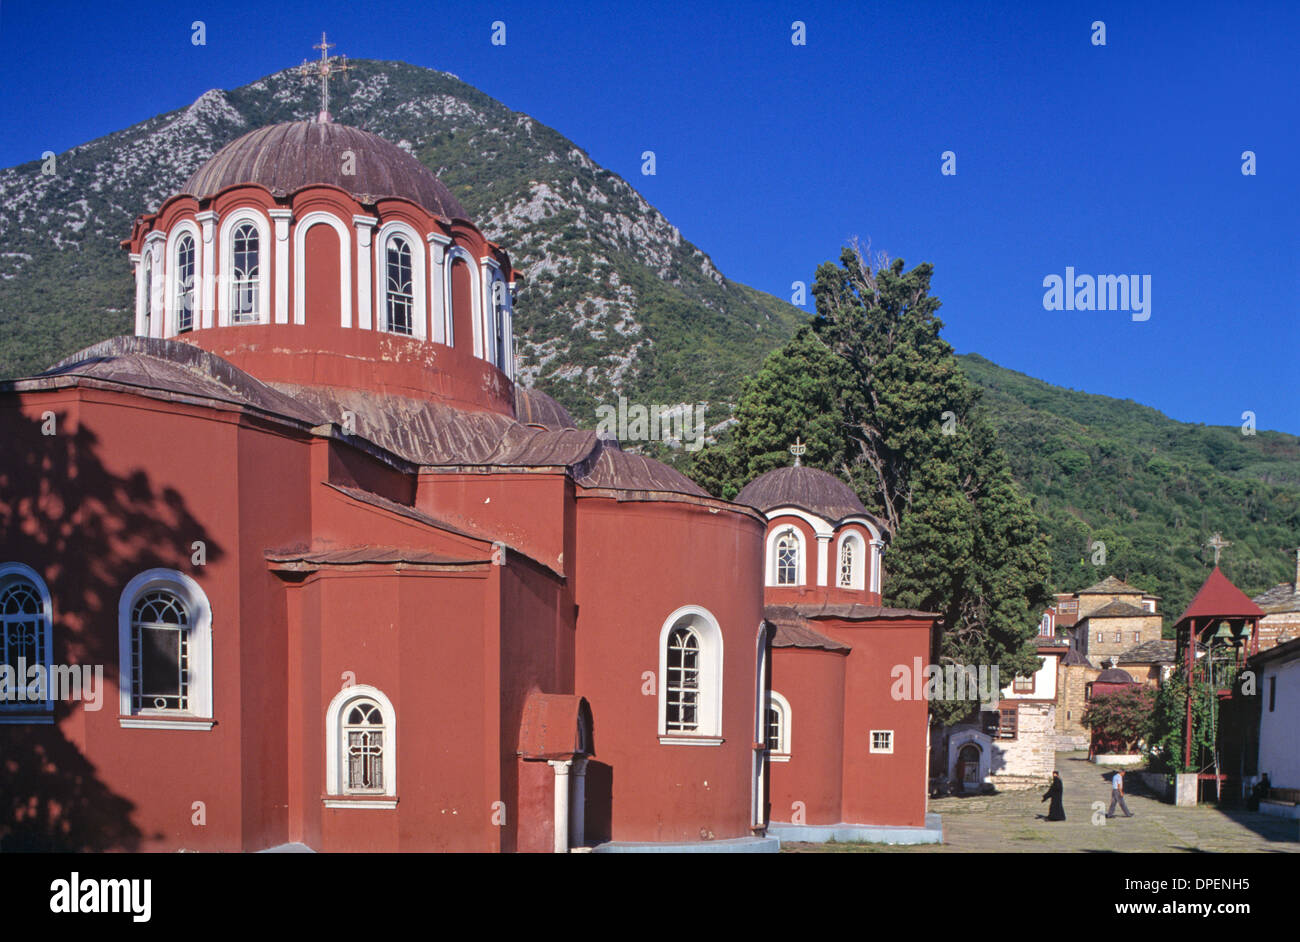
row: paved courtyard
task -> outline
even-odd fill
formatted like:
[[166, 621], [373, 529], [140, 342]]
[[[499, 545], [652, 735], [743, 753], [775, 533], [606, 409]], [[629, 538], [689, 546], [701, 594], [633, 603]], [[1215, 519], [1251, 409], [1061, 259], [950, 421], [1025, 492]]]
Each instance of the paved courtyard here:
[[1104, 802], [1101, 812], [1110, 804], [1110, 770], [1088, 763], [1086, 753], [1058, 753], [1056, 767], [1063, 779], [1066, 822], [1046, 822], [1047, 803], [1039, 800], [1046, 787], [981, 796], [930, 800], [930, 810], [943, 816], [944, 845], [899, 846], [854, 844], [824, 845], [784, 844], [783, 851], [943, 853], [964, 852], [1283, 852], [1300, 853], [1300, 822], [1239, 810], [1220, 811], [1212, 807], [1178, 808], [1140, 792], [1136, 784], [1126, 788], [1126, 800], [1134, 818], [1124, 818], [1121, 813], [1100, 825], [1093, 823], [1093, 802]]

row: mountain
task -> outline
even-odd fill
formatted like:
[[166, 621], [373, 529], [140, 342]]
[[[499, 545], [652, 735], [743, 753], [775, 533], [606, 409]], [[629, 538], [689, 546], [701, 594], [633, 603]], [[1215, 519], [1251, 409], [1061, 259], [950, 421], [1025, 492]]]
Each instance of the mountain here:
[[[643, 403], [707, 402], [710, 425], [729, 417], [743, 377], [808, 316], [782, 301], [729, 280], [624, 180], [594, 163], [579, 145], [445, 73], [394, 62], [356, 61], [352, 80], [331, 93], [336, 120], [372, 131], [408, 149], [446, 183], [489, 237], [504, 245], [526, 277], [516, 306], [521, 378], [559, 398], [585, 427], [595, 427], [594, 406], [620, 394]], [[961, 363], [982, 389], [1018, 478], [1042, 514], [1051, 532], [1055, 587], [1078, 590], [1111, 572], [1163, 597], [1162, 611], [1176, 619], [1208, 573], [1206, 541], [1216, 530], [1234, 544], [1226, 550], [1222, 569], [1250, 594], [1294, 576], [1289, 560], [1300, 537], [1300, 438], [1180, 423], [1135, 403], [1061, 389], [968, 354]], [[0, 171], [0, 377], [35, 373], [76, 349], [131, 330], [132, 277], [120, 242], [136, 214], [158, 206], [222, 145], [258, 126], [313, 117], [316, 101], [291, 69], [234, 90], [207, 92], [192, 104], [59, 154], [53, 176], [37, 161]], [[1106, 542], [1107, 564], [1092, 566], [1092, 542]]]
[[[377, 133], [412, 152], [451, 188], [483, 231], [506, 248], [525, 277], [516, 308], [521, 378], [560, 399], [580, 421], [595, 425], [595, 406], [622, 394], [642, 403], [711, 403], [710, 421], [726, 420], [740, 380], [750, 366], [788, 338], [806, 315], [787, 303], [730, 280], [622, 178], [596, 165], [576, 143], [449, 75], [403, 63], [356, 60], [352, 80], [331, 91], [334, 120]], [[292, 68], [232, 91], [210, 90], [186, 108], [164, 114], [57, 155], [54, 174], [43, 174], [40, 160], [0, 171], [0, 376], [30, 375], [85, 345], [131, 331], [133, 284], [125, 252], [119, 247], [137, 213], [156, 208], [222, 145], [256, 127], [315, 116], [315, 96]]]
[[[975, 353], [960, 357], [964, 370], [979, 386], [1017, 478], [1047, 523], [1052, 549], [1053, 581], [1059, 591], [1081, 589], [1110, 573], [1162, 597], [1161, 609], [1169, 626], [1181, 615], [1213, 566], [1213, 552], [1204, 545], [1216, 531], [1232, 544], [1223, 551], [1221, 569], [1250, 596], [1295, 577], [1295, 551], [1300, 542], [1300, 437], [1266, 430], [1247, 436], [1240, 428], [1181, 423], [1136, 402], [1069, 390], [1002, 368]], [[1106, 543], [1106, 564], [1092, 565], [1094, 540]]]

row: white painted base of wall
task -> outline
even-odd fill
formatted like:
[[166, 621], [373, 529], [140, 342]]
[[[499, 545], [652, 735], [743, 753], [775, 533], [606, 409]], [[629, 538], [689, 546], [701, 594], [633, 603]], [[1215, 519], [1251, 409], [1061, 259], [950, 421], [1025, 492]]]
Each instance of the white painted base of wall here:
[[1269, 799], [1261, 799], [1259, 809], [1261, 813], [1273, 816], [1300, 820], [1300, 805], [1294, 803], [1277, 801]]
[[1100, 754], [1093, 757], [1093, 763], [1104, 766], [1133, 766], [1142, 764], [1144, 760], [1143, 756], [1130, 754]]

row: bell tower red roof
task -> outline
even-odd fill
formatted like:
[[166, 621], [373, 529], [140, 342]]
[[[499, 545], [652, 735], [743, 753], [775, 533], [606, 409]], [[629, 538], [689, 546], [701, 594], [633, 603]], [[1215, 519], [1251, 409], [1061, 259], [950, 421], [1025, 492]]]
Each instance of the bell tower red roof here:
[[1216, 617], [1263, 617], [1264, 611], [1253, 602], [1222, 573], [1216, 565], [1178, 622], [1179, 625], [1191, 618]]

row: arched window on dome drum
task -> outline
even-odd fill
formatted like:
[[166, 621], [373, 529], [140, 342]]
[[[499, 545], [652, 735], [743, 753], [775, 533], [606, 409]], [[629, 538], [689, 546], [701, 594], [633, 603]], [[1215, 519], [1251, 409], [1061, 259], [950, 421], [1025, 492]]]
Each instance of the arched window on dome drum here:
[[190, 708], [191, 660], [189, 633], [191, 625], [188, 607], [178, 595], [166, 589], [155, 589], [145, 593], [134, 604], [131, 619], [132, 675], [132, 710], [166, 710], [185, 711]]
[[776, 546], [776, 556], [777, 584], [782, 585], [797, 585], [799, 544], [794, 532], [787, 532], [779, 537]]
[[506, 286], [504, 282], [494, 281], [493, 286], [494, 342], [495, 346], [493, 363], [501, 370], [506, 371]]
[[666, 730], [670, 732], [695, 731], [699, 725], [700, 669], [700, 638], [692, 628], [682, 626], [674, 629], [669, 637], [667, 664]]
[[345, 792], [350, 793], [384, 793], [383, 771], [384, 745], [384, 719], [379, 705], [372, 700], [362, 699], [350, 705], [344, 718], [343, 732], [346, 767]]
[[231, 296], [230, 310], [232, 324], [253, 323], [260, 321], [259, 301], [260, 275], [260, 242], [257, 228], [251, 223], [241, 223], [232, 232], [232, 253]]
[[195, 288], [195, 244], [192, 236], [185, 234], [177, 240], [175, 261], [176, 269], [176, 293], [175, 304], [177, 333], [183, 333], [193, 329], [193, 319]]
[[413, 334], [413, 316], [414, 298], [411, 248], [407, 240], [399, 236], [390, 236], [386, 246], [386, 329], [390, 332], [407, 335]]
[[854, 577], [854, 557], [855, 547], [853, 541], [846, 539], [841, 543], [839, 566], [839, 587], [852, 588]]

